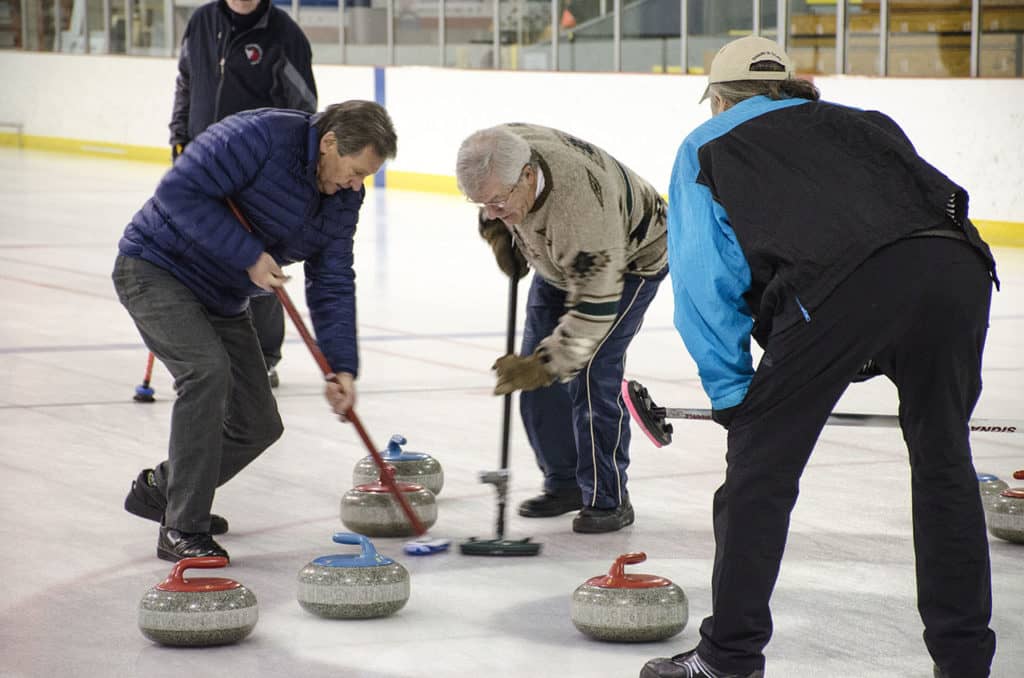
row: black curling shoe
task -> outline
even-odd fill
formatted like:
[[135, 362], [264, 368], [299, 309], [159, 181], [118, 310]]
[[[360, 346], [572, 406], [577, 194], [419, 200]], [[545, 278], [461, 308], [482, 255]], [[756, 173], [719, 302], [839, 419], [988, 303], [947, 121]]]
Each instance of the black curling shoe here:
[[161, 526], [158, 539], [157, 554], [159, 558], [173, 562], [186, 558], [205, 557], [220, 557], [229, 558], [228, 553], [207, 533], [186, 533], [173, 528]]
[[764, 670], [756, 670], [750, 673], [737, 674], [722, 672], [708, 665], [698, 654], [696, 650], [692, 650], [669, 658], [656, 658], [648, 661], [641, 671], [640, 678], [764, 678]]
[[591, 507], [583, 508], [573, 520], [573, 530], [578, 533], [600, 533], [616, 531], [633, 523], [635, 518], [633, 509], [628, 498], [615, 509], [599, 509]]
[[552, 517], [573, 511], [579, 511], [582, 507], [582, 498], [580, 490], [575, 488], [552, 492], [546, 490], [540, 495], [524, 501], [519, 505], [518, 512], [521, 516], [534, 518], [539, 517]]
[[[143, 469], [134, 481], [124, 503], [125, 510], [137, 516], [158, 522], [163, 522], [167, 501], [153, 481], [153, 469]], [[228, 521], [221, 516], [211, 513], [210, 534], [218, 535], [227, 533], [229, 528]]]

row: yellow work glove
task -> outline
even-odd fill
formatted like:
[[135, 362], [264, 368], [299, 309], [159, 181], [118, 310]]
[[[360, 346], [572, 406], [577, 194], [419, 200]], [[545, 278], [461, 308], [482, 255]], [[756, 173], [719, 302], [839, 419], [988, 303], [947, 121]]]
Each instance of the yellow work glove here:
[[504, 395], [519, 390], [528, 391], [547, 386], [555, 382], [555, 377], [547, 369], [541, 358], [536, 354], [524, 357], [512, 354], [508, 354], [497, 359], [492, 367], [497, 373], [497, 382], [493, 395]]

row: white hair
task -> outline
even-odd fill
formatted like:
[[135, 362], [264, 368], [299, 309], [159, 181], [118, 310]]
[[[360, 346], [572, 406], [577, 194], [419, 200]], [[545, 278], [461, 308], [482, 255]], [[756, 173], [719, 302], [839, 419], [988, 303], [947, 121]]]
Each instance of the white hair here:
[[519, 180], [523, 167], [531, 161], [531, 149], [528, 143], [505, 126], [498, 126], [477, 131], [463, 141], [457, 154], [456, 175], [459, 189], [466, 196], [478, 197], [481, 186], [492, 176], [497, 177], [504, 186], [512, 186]]

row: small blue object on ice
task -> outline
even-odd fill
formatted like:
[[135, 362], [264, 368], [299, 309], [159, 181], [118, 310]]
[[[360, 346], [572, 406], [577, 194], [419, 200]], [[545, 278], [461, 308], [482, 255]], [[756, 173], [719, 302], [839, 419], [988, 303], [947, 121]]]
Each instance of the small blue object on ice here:
[[451, 539], [440, 538], [436, 539], [420, 540], [407, 542], [404, 546], [404, 552], [409, 555], [428, 555], [442, 552], [448, 550], [451, 544]]
[[133, 398], [136, 402], [154, 402], [155, 398], [154, 399], [155, 389], [143, 384], [136, 386]]

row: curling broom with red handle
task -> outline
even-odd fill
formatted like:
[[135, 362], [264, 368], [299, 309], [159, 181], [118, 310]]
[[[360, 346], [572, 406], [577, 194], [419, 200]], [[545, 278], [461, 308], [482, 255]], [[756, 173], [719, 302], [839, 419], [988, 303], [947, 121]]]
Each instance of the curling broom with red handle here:
[[[352, 423], [381, 473], [380, 480], [388, 489], [395, 498], [409, 521], [416, 536], [423, 536], [427, 530], [414, 512], [403, 494], [395, 483], [393, 469], [386, 465], [352, 407], [344, 415], [348, 421]], [[283, 287], [274, 287], [273, 290], [325, 377], [334, 372], [323, 353], [319, 348]], [[246, 230], [252, 232], [252, 227], [246, 218], [232, 200], [228, 197], [227, 204]]]

